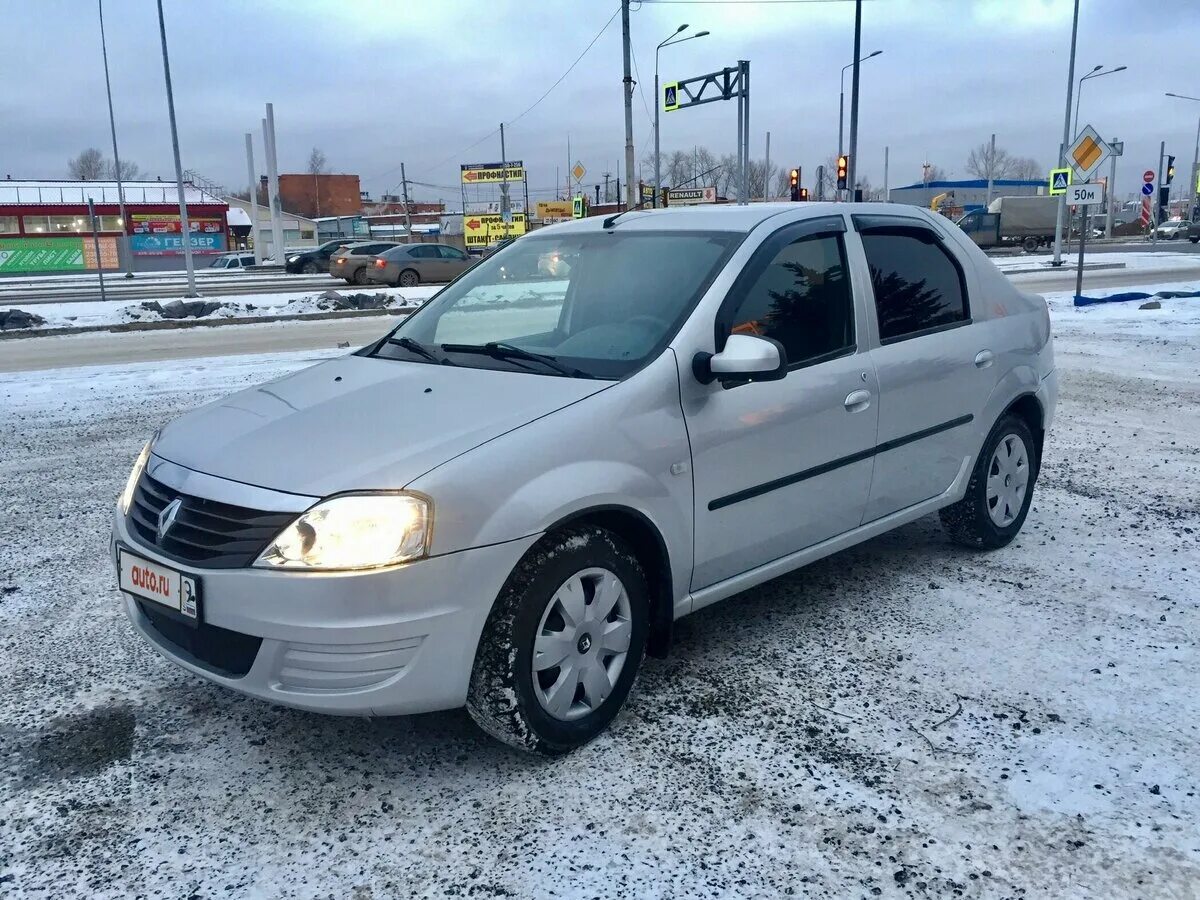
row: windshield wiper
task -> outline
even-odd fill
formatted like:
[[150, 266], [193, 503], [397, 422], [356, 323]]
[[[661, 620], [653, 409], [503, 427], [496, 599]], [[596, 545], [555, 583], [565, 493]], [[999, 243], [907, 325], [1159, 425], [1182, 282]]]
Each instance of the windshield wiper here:
[[446, 364], [453, 365], [449, 361], [439, 357], [419, 342], [406, 336], [400, 337], [387, 337], [386, 343], [396, 345], [426, 359], [431, 362], [438, 364]]
[[534, 352], [506, 342], [489, 342], [481, 345], [473, 344], [442, 344], [441, 349], [446, 352], [469, 353], [483, 353], [498, 359], [516, 359], [537, 362], [561, 374], [578, 378], [595, 378], [591, 374], [559, 362], [557, 358], [551, 355]]

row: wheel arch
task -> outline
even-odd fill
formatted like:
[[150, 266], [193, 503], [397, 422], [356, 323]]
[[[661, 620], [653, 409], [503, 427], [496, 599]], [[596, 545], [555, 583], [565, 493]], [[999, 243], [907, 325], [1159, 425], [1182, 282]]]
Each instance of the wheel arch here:
[[657, 526], [643, 513], [631, 507], [612, 504], [595, 506], [575, 511], [556, 521], [546, 529], [547, 535], [563, 527], [591, 524], [617, 534], [629, 544], [646, 574], [651, 594], [650, 626], [647, 647], [647, 654], [663, 659], [670, 650], [674, 618], [673, 585], [669, 553], [665, 540]]
[[1044, 423], [1045, 416], [1040, 401], [1034, 393], [1023, 393], [1012, 401], [1001, 415], [1011, 414], [1015, 415], [1024, 421], [1033, 435], [1036, 447], [1038, 468], [1040, 469], [1045, 432]]

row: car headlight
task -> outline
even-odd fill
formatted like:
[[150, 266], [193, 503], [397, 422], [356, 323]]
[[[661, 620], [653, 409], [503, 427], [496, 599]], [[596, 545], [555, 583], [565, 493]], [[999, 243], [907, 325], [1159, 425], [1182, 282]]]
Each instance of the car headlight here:
[[151, 449], [154, 442], [154, 437], [143, 448], [136, 459], [120, 498], [120, 507], [123, 515], [128, 513], [136, 486], [147, 464]]
[[294, 263], [299, 260], [300, 257], [298, 255], [294, 255], [290, 257], [288, 257], [288, 262], [293, 263]]
[[322, 502], [301, 515], [277, 536], [254, 563], [255, 567], [308, 570], [348, 570], [384, 567], [420, 558], [426, 554], [431, 530], [432, 509], [428, 499], [412, 494], [354, 494], [338, 496]]

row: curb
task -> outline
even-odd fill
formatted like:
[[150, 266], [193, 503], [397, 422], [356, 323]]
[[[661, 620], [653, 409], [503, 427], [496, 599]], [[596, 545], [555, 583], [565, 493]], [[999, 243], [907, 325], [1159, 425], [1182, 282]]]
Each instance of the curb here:
[[150, 322], [133, 322], [116, 324], [0, 331], [0, 341], [7, 340], [58, 336], [102, 332], [115, 333], [143, 331], [182, 329], [202, 327], [216, 327], [298, 321], [311, 321], [391, 315], [395, 316], [411, 314], [419, 307], [413, 306], [382, 309], [349, 310], [279, 316], [256, 316], [223, 318], [210, 320], [196, 319], [165, 320]]
[[[1007, 276], [1013, 275], [1042, 273], [1053, 274], [1063, 272], [1075, 272], [1078, 266], [1065, 264], [1057, 268], [1045, 265], [1034, 268], [1016, 269], [1000, 269], [1001, 273]], [[1123, 262], [1117, 263], [1101, 263], [1093, 264], [1085, 263], [1083, 267], [1084, 272], [1111, 269], [1122, 269], [1127, 268], [1127, 264]]]

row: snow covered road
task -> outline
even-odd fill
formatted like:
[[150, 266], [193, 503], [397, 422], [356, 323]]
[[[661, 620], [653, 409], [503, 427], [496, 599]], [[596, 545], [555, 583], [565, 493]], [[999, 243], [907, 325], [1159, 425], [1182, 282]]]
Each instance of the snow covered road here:
[[1022, 535], [1007, 550], [981, 555], [950, 545], [933, 516], [684, 619], [668, 661], [648, 660], [629, 710], [609, 733], [568, 758], [548, 761], [517, 756], [480, 735], [463, 712], [374, 721], [329, 718], [267, 706], [200, 681], [157, 657], [123, 620], [107, 548], [110, 510], [136, 452], [156, 425], [199, 403], [338, 352], [327, 350], [0, 374], [0, 685], [0, 893], [16, 896], [279, 897], [807, 897], [1196, 897], [1200, 867], [1200, 301], [1165, 301], [1161, 310], [1068, 307], [1060, 296], [1053, 305], [1062, 394], [1032, 510]]

